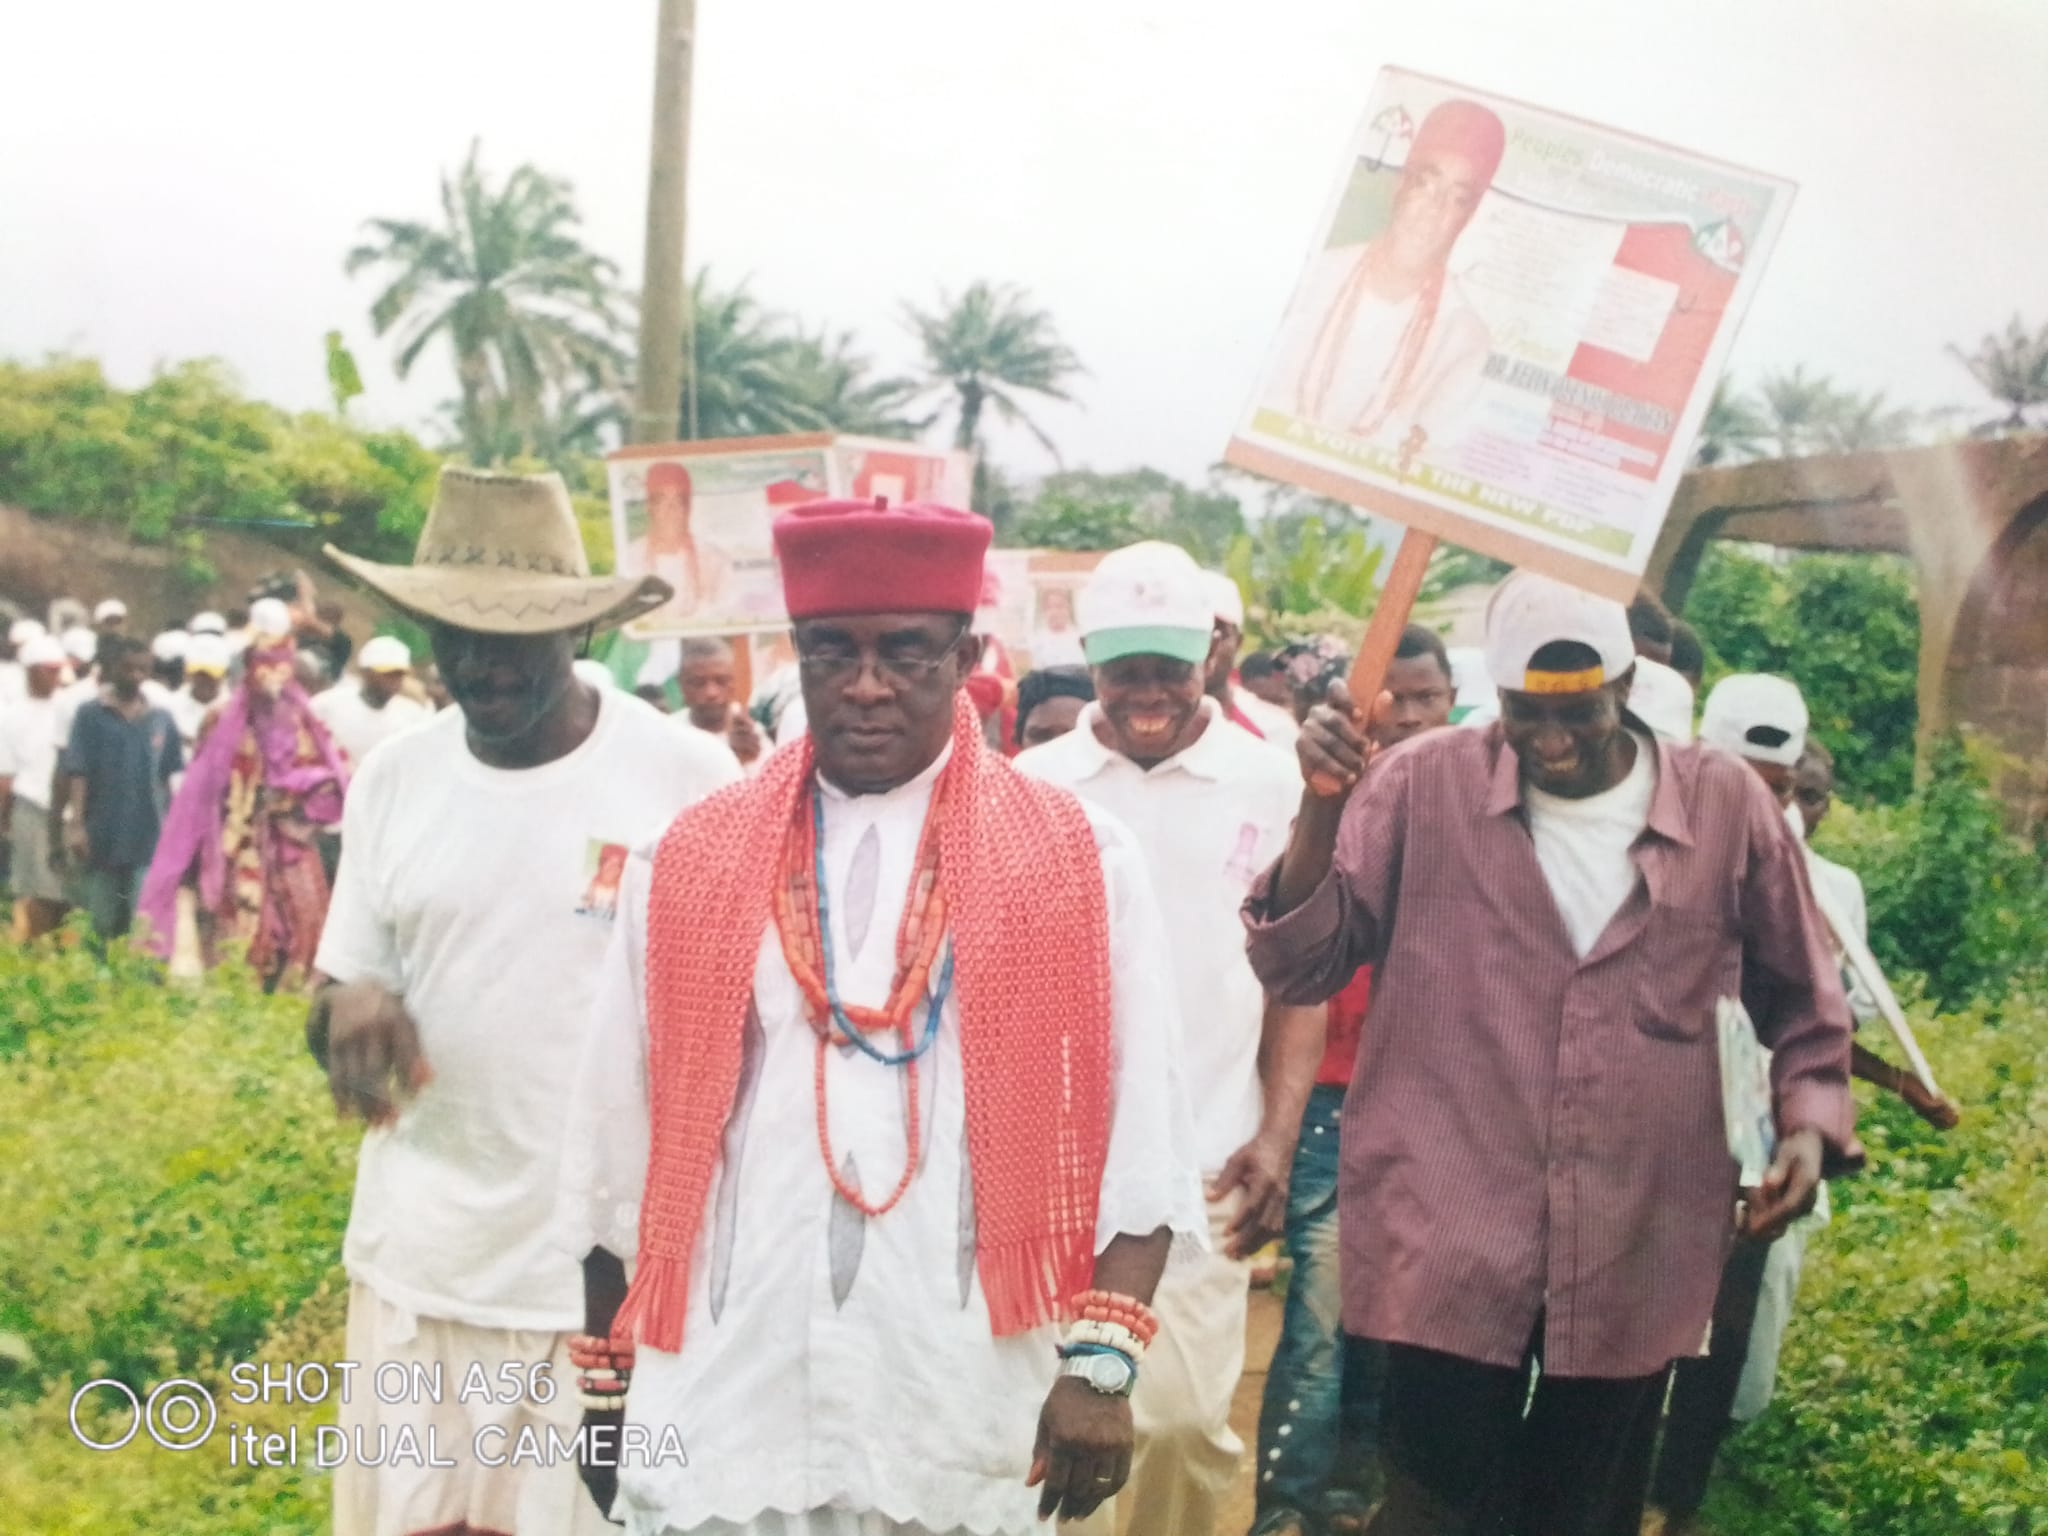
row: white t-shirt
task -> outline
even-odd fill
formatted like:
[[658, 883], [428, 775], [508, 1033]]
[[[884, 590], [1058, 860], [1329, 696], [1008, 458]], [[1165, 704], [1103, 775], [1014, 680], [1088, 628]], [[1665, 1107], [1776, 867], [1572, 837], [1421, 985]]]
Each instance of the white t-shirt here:
[[1579, 799], [1563, 798], [1525, 785], [1524, 798], [1537, 858], [1577, 955], [1585, 958], [1632, 891], [1640, 874], [1629, 852], [1645, 828], [1656, 785], [1656, 747], [1646, 738], [1637, 736], [1636, 764], [1620, 785], [1599, 794]]
[[26, 668], [17, 660], [0, 661], [0, 709], [5, 709], [28, 698]]
[[29, 804], [47, 810], [51, 800], [53, 775], [58, 755], [58, 708], [54, 698], [39, 699], [27, 698], [0, 708], [0, 777], [12, 778], [12, 793]]
[[1130, 830], [1143, 854], [1166, 924], [1185, 1042], [1185, 1068], [1202, 1170], [1212, 1175], [1257, 1131], [1264, 1111], [1257, 1061], [1264, 1023], [1265, 994], [1248, 961], [1239, 910], [1252, 882], [1282, 854], [1304, 788], [1296, 760], [1229, 723], [1212, 698], [1201, 705], [1209, 724], [1193, 746], [1147, 771], [1096, 738], [1099, 704], [1087, 705], [1069, 734], [1023, 753], [1014, 762], [1020, 772], [1069, 788], [1086, 803], [1107, 810]]
[[326, 727], [353, 767], [360, 768], [371, 750], [400, 733], [427, 723], [434, 716], [427, 706], [402, 694], [390, 698], [381, 708], [370, 705], [357, 682], [351, 680], [318, 694], [311, 702], [312, 712]]
[[747, 776], [757, 773], [774, 747], [764, 736], [761, 752], [751, 765], [741, 764], [731, 747], [728, 735], [722, 731], [708, 731], [694, 724], [686, 710], [682, 710], [669, 717], [681, 730], [712, 744], [732, 757], [735, 765]]
[[531, 770], [494, 770], [470, 753], [459, 708], [384, 744], [354, 777], [346, 803], [341, 866], [316, 965], [338, 981], [376, 980], [399, 994], [415, 1022], [433, 1079], [390, 1128], [365, 1133], [343, 1256], [350, 1276], [405, 1310], [485, 1327], [555, 1330], [581, 1325], [581, 1270], [548, 1242], [569, 1092], [588, 1035], [592, 999], [611, 932], [627, 851], [652, 844], [682, 808], [738, 778], [729, 753], [719, 754], [634, 697], [605, 690], [593, 733], [569, 756]]
[[53, 696], [55, 711], [56, 744], [60, 750], [68, 744], [72, 720], [83, 703], [99, 696], [100, 686], [98, 679], [90, 672], [57, 689]]
[[208, 713], [225, 698], [225, 689], [211, 702], [205, 704], [193, 697], [188, 684], [170, 695], [163, 706], [172, 717], [179, 730], [188, 764], [196, 747], [199, 731]]

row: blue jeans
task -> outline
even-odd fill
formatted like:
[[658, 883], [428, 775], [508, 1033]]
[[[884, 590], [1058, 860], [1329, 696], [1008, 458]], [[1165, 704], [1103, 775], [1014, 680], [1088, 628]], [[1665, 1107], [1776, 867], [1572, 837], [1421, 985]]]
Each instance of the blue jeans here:
[[1337, 1201], [1339, 1125], [1345, 1089], [1320, 1085], [1312, 1089], [1291, 1171], [1285, 1249], [1293, 1264], [1278, 1346], [1267, 1378], [1259, 1424], [1256, 1495], [1260, 1514], [1280, 1506], [1316, 1515], [1331, 1491], [1368, 1494], [1374, 1484], [1386, 1366], [1384, 1346], [1342, 1333]]

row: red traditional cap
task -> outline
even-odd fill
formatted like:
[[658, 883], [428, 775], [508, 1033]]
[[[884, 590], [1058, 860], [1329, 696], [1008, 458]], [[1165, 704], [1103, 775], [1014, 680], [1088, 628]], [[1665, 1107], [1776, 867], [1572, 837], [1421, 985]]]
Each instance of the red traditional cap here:
[[930, 504], [889, 505], [885, 497], [866, 501], [819, 500], [778, 516], [772, 528], [788, 613], [794, 619], [886, 612], [975, 612], [982, 588], [984, 557], [993, 537], [991, 523], [976, 514]]
[[645, 478], [645, 487], [648, 492], [669, 488], [679, 489], [687, 493], [692, 489], [691, 478], [685, 466], [678, 463], [663, 461], [650, 465]]
[[1407, 159], [1413, 164], [1433, 150], [1451, 150], [1470, 160], [1482, 184], [1490, 185], [1505, 150], [1505, 129], [1499, 117], [1487, 108], [1464, 98], [1444, 101], [1428, 113], [1416, 135]]

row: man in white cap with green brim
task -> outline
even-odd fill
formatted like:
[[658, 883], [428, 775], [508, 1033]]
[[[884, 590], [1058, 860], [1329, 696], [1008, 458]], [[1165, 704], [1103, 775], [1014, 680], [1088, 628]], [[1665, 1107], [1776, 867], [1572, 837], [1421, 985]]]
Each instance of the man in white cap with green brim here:
[[[1850, 1016], [1795, 842], [1768, 790], [1739, 762], [1711, 749], [1658, 741], [1629, 708], [1636, 657], [1622, 605], [1524, 570], [1497, 588], [1486, 615], [1486, 663], [1499, 689], [1501, 719], [1481, 729], [1432, 732], [1374, 753], [1340, 684], [1304, 724], [1300, 752], [1309, 782], [1286, 854], [1245, 906], [1252, 963], [1271, 991], [1294, 1003], [1328, 998], [1368, 963], [1375, 979], [1356, 1075], [1345, 1102], [1339, 1187], [1346, 1330], [1387, 1344], [1387, 1499], [1370, 1528], [1378, 1536], [1471, 1532], [1494, 1520], [1524, 1536], [1590, 1536], [1633, 1528], [1641, 1516], [1652, 1435], [1672, 1361], [1698, 1352], [1730, 1239], [1773, 1237], [1812, 1204], [1821, 1175], [1860, 1164], [1848, 1086]], [[1755, 1189], [1738, 1191], [1721, 1109], [1717, 1005], [1743, 997], [1772, 1059], [1778, 1152]]]
[[[573, 1457], [520, 1457], [521, 1435], [573, 1439], [581, 1415], [564, 1339], [584, 1322], [580, 1268], [548, 1240], [568, 1103], [613, 918], [601, 873], [659, 836], [679, 810], [738, 777], [729, 754], [681, 732], [633, 696], [580, 684], [571, 668], [583, 636], [654, 609], [670, 595], [660, 580], [590, 575], [566, 489], [558, 475], [518, 476], [445, 469], [412, 565], [388, 567], [328, 549], [336, 563], [426, 626], [457, 708], [382, 742], [350, 784], [343, 824], [345, 849], [316, 964], [322, 976], [307, 1032], [341, 1112], [367, 1121], [344, 1256], [351, 1281], [345, 1354], [373, 1371], [388, 1364], [441, 1373], [449, 1385], [440, 1402], [358, 1391], [341, 1411], [343, 1428], [374, 1456], [380, 1434], [434, 1434], [447, 1467], [349, 1457], [335, 1471], [335, 1536], [395, 1536], [422, 1531], [593, 1532], [607, 1529], [582, 1490]], [[489, 1391], [458, 1393], [472, 1361], [482, 1363]]]
[[397, 734], [431, 720], [433, 714], [423, 703], [406, 695], [403, 688], [411, 673], [411, 654], [404, 642], [392, 635], [378, 635], [366, 642], [356, 654], [357, 675], [318, 695], [311, 706], [353, 764], [359, 767], [372, 750]]
[[[1105, 556], [1080, 592], [1079, 621], [1097, 695], [1068, 735], [1020, 755], [1018, 771], [1059, 784], [1123, 821], [1137, 838], [1165, 917], [1183, 1028], [1182, 1060], [1210, 1202], [1212, 1251], [1175, 1253], [1154, 1298], [1162, 1333], [1132, 1400], [1138, 1441], [1129, 1482], [1118, 1501], [1129, 1508], [1125, 1531], [1140, 1536], [1208, 1536], [1231, 1487], [1243, 1447], [1227, 1419], [1242, 1368], [1251, 1254], [1283, 1231], [1292, 1155], [1322, 1047], [1324, 1009], [1273, 1008], [1246, 961], [1236, 914], [1253, 879], [1284, 847], [1302, 785], [1294, 760], [1229, 722], [1205, 685], [1217, 624], [1215, 584], [1177, 546], [1144, 542]], [[1083, 1525], [1089, 1533], [1114, 1529], [1114, 1512], [1107, 1504]]]

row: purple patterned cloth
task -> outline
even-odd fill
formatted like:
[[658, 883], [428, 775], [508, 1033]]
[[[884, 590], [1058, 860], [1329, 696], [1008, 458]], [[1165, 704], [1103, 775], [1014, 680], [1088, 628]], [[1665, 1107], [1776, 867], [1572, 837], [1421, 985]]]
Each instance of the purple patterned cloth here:
[[[193, 760], [171, 804], [138, 903], [138, 915], [147, 921], [146, 945], [159, 957], [168, 958], [174, 945], [177, 892], [196, 867], [200, 909], [218, 910], [224, 892], [226, 869], [223, 842], [224, 807], [238, 749], [253, 726], [263, 765], [264, 788], [297, 799], [305, 818], [319, 828], [339, 825], [348, 774], [345, 762], [297, 681], [287, 681], [275, 699], [257, 690], [252, 678], [259, 669], [292, 662], [294, 651], [288, 646], [248, 653], [243, 682], [218, 716]], [[303, 725], [316, 746], [318, 762], [299, 763], [299, 729]]]

